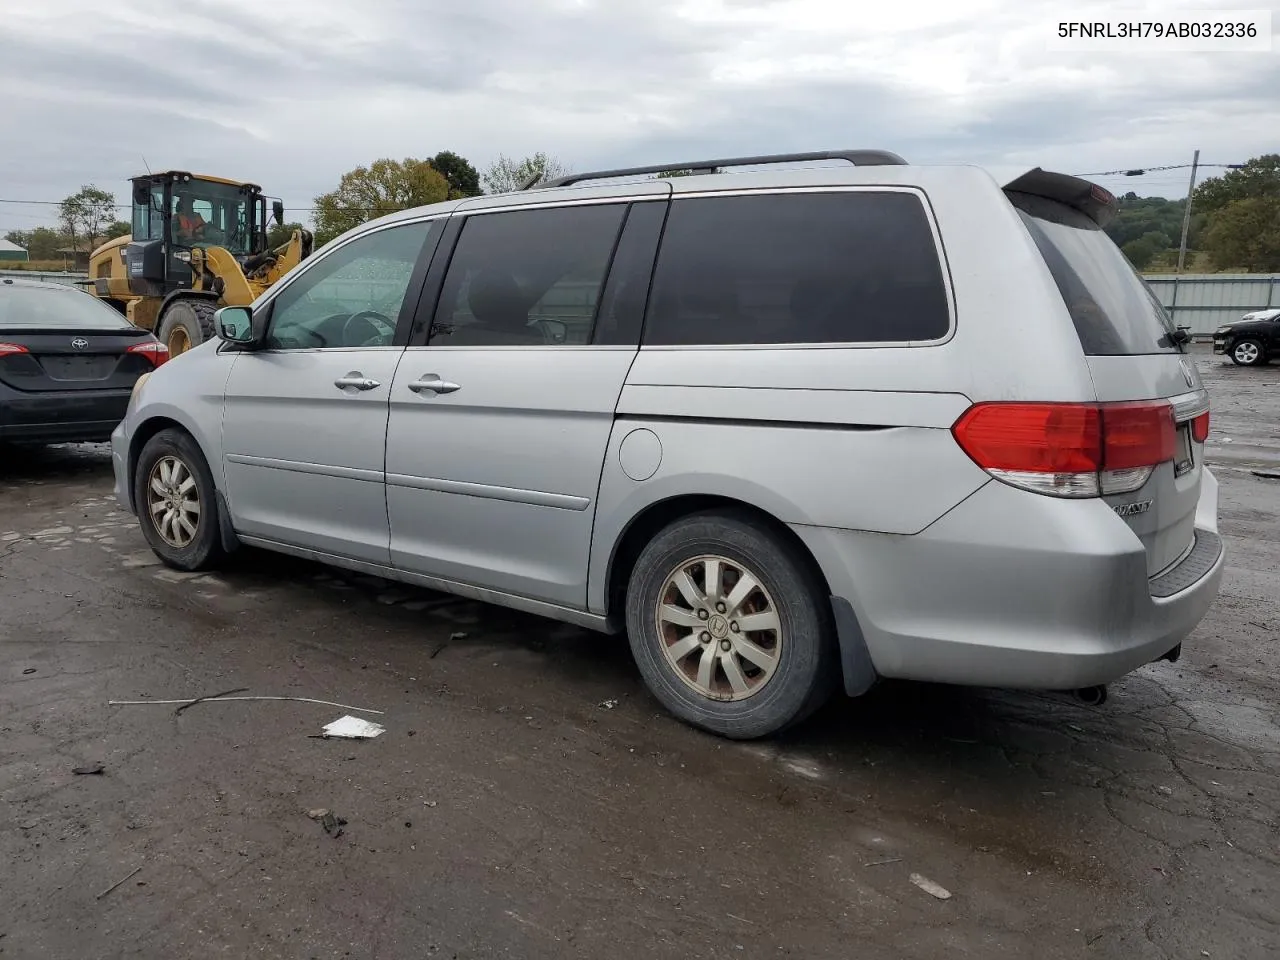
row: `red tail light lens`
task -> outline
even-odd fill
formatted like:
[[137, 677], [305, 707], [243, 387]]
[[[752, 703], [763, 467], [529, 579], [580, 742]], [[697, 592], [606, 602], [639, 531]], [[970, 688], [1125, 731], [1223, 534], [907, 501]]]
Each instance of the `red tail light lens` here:
[[1206, 442], [1210, 431], [1210, 413], [1207, 411], [1192, 420], [1192, 436], [1195, 442], [1200, 443]]
[[27, 347], [17, 344], [0, 342], [0, 357], [16, 354], [29, 353]]
[[1172, 405], [1166, 401], [1102, 405], [1103, 429], [1103, 468], [1107, 470], [1120, 470], [1157, 465], [1175, 459], [1176, 447], [1176, 427]]
[[1133, 403], [1083, 404], [1057, 403], [981, 403], [970, 408], [951, 429], [959, 445], [980, 467], [1007, 483], [1037, 492], [1064, 497], [1089, 497], [1141, 488], [1155, 466], [1176, 458], [1176, 428], [1172, 405], [1165, 400]]
[[1069, 404], [991, 403], [972, 406], [953, 427], [953, 433], [963, 449], [980, 466], [988, 470], [1069, 473], [1095, 472], [1101, 468], [1102, 454], [1099, 409], [1095, 406]]
[[158, 341], [150, 341], [127, 347], [127, 353], [142, 355], [152, 363], [153, 367], [158, 367], [169, 359], [169, 351], [166, 345]]

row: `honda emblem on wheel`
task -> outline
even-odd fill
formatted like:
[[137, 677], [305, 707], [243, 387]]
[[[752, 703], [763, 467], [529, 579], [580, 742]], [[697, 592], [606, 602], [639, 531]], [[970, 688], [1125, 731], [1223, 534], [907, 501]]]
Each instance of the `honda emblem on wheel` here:
[[85, 350], [89, 344], [86, 338], [78, 337], [71, 340], [71, 346], [77, 350]]

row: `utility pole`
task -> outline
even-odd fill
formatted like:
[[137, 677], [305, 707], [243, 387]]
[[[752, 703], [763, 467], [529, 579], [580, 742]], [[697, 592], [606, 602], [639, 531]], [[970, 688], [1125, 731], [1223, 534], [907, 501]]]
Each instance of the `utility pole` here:
[[1181, 273], [1184, 268], [1191, 217], [1192, 199], [1195, 186], [1200, 152], [1197, 148], [1194, 153], [1186, 202], [1176, 272]]

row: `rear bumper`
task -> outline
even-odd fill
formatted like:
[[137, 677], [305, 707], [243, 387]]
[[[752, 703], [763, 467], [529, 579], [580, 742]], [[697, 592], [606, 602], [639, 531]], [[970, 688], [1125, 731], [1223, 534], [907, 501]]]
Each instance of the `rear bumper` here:
[[812, 550], [827, 577], [832, 593], [850, 600], [876, 674], [885, 677], [981, 686], [1063, 690], [1110, 682], [1168, 653], [1194, 631], [1218, 593], [1224, 560], [1217, 528], [1217, 482], [1206, 469], [1196, 519], [1196, 546], [1180, 564], [1154, 581], [1147, 578], [1145, 552], [1135, 535], [1101, 500], [1068, 501], [1028, 494], [993, 481], [917, 536], [887, 536], [800, 526], [793, 528]]
[[127, 412], [130, 390], [89, 391], [85, 390], [27, 394], [0, 387], [0, 439], [22, 442], [57, 442], [106, 441]]

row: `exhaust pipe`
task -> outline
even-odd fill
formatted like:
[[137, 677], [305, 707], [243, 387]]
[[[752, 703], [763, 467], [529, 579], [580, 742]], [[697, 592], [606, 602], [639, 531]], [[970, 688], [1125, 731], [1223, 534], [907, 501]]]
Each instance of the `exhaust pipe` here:
[[1072, 690], [1071, 694], [1076, 701], [1087, 706], [1099, 706], [1105, 703], [1108, 694], [1106, 685], [1096, 685]]

